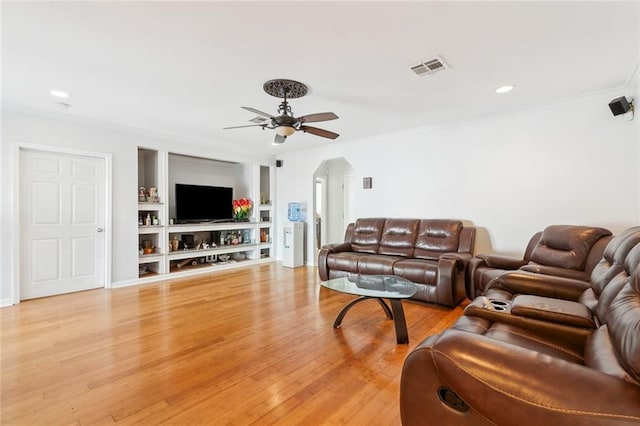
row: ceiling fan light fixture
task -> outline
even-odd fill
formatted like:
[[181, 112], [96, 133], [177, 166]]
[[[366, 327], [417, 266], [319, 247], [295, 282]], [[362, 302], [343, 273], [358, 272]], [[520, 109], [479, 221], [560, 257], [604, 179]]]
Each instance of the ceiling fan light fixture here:
[[293, 127], [289, 126], [279, 126], [275, 128], [276, 135], [277, 134], [281, 136], [286, 137], [290, 136], [295, 133], [295, 129]]

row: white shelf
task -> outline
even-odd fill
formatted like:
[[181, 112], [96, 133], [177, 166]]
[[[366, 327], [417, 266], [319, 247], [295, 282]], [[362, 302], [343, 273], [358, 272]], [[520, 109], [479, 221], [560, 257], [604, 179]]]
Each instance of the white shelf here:
[[139, 202], [138, 205], [138, 210], [141, 210], [158, 211], [162, 209], [164, 204], [162, 203], [143, 202]]
[[160, 233], [164, 231], [164, 226], [160, 225], [151, 225], [149, 226], [139, 226], [138, 229], [138, 233], [142, 235], [143, 234], [155, 234]]
[[256, 226], [256, 222], [226, 222], [222, 223], [212, 223], [171, 225], [167, 228], [169, 233], [184, 233], [195, 232], [212, 231], [229, 230], [252, 229]]
[[212, 255], [256, 250], [256, 244], [238, 244], [236, 245], [228, 245], [220, 246], [208, 249], [192, 250], [179, 250], [167, 253], [168, 260], [175, 260]]
[[165, 260], [164, 259], [164, 254], [162, 253], [152, 253], [154, 254], [140, 255], [139, 256], [138, 263], [140, 264], [156, 262]]
[[259, 210], [268, 211], [272, 210], [272, 205], [270, 204], [261, 204], [263, 205], [259, 205], [258, 208]]
[[262, 228], [267, 228], [272, 226], [272, 222], [258, 222], [259, 227]]

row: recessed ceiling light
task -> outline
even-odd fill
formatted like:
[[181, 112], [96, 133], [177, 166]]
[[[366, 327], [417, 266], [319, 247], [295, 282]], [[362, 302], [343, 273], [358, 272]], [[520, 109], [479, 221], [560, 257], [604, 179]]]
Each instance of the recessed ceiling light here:
[[51, 90], [50, 93], [52, 96], [60, 98], [69, 98], [70, 95], [67, 93], [63, 91], [57, 90]]
[[494, 91], [498, 94], [501, 94], [506, 93], [514, 89], [514, 86], [512, 85], [506, 85], [504, 86], [499, 87]]

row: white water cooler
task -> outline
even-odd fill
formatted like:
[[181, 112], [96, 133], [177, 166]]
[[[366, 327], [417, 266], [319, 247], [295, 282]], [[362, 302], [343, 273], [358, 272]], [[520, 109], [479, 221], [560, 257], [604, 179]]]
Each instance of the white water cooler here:
[[286, 222], [284, 226], [284, 236], [283, 240], [284, 244], [283, 253], [283, 259], [282, 266], [293, 268], [303, 266], [304, 262], [304, 222]]

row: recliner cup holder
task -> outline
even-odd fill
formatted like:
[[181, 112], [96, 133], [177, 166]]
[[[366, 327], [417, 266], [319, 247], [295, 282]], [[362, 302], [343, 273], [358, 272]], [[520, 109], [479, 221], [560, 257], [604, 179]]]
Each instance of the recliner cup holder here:
[[494, 300], [483, 297], [483, 307], [490, 310], [499, 311], [507, 311], [508, 307], [509, 307], [510, 303], [509, 301], [498, 300]]

